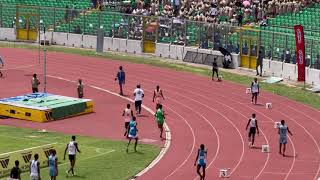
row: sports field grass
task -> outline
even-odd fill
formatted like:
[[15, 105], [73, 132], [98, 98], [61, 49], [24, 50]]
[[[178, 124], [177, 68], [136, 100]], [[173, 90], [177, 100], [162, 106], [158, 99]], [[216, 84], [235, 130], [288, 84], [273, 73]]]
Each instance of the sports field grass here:
[[[72, 177], [67, 177], [65, 172], [69, 167], [68, 157], [66, 157], [66, 161], [63, 160], [63, 155], [66, 144], [70, 141], [70, 135], [65, 135], [63, 134], [50, 132], [46, 133], [40, 133], [35, 130], [29, 129], [17, 128], [5, 126], [0, 126], [0, 154], [53, 143], [57, 143], [56, 149], [57, 151], [59, 163], [59, 174], [57, 179], [61, 180], [64, 179], [81, 179], [104, 180], [120, 180], [127, 179], [136, 174], [147, 166], [160, 152], [160, 148], [152, 145], [138, 145], [137, 152], [133, 152], [133, 145], [127, 154], [125, 150], [126, 142], [118, 141], [113, 141], [81, 136], [77, 136], [77, 140], [79, 144], [79, 148], [82, 152], [77, 156], [76, 175]], [[42, 168], [41, 173], [42, 179], [49, 179], [47, 168]], [[29, 173], [22, 173], [22, 179], [29, 179]]]
[[[99, 54], [96, 54], [94, 50], [80, 49], [63, 47], [55, 46], [46, 46], [49, 51], [61, 52], [71, 54], [76, 54], [80, 55], [85, 56], [97, 57], [105, 59], [111, 59], [123, 61], [127, 61], [135, 63], [145, 64], [159, 67], [168, 68], [180, 71], [190, 72], [196, 74], [206, 76], [211, 76], [211, 71], [207, 68], [200, 67], [196, 67], [189, 65], [176, 63], [175, 61], [163, 61], [163, 59], [154, 57], [141, 57], [127, 54], [113, 53], [108, 52]], [[276, 84], [272, 84], [260, 83], [260, 88], [262, 89], [293, 100], [300, 102], [318, 109], [320, 109], [320, 96], [311, 92], [305, 90], [301, 87], [297, 86], [296, 87], [290, 86], [290, 87], [282, 83]], [[252, 77], [226, 72], [222, 70], [219, 74], [222, 75], [223, 79], [240, 84], [249, 86], [252, 81]], [[38, 50], [38, 46], [30, 44], [8, 43], [0, 43], [0, 47], [20, 48]]]

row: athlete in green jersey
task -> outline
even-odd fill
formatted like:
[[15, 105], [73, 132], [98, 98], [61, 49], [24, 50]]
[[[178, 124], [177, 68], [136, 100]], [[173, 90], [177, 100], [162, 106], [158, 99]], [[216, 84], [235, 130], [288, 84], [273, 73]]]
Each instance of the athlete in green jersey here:
[[160, 104], [159, 104], [156, 112], [155, 115], [157, 121], [158, 127], [160, 130], [160, 138], [164, 138], [162, 137], [163, 129], [164, 120], [165, 118], [164, 113], [162, 109], [162, 105]]

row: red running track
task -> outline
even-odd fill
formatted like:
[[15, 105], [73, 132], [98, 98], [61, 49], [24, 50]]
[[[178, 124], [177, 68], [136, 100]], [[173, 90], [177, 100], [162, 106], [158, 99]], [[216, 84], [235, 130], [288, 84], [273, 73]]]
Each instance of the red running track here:
[[[265, 109], [263, 105], [251, 105], [249, 96], [245, 94], [245, 87], [229, 82], [212, 82], [208, 78], [186, 73], [138, 64], [71, 55], [49, 52], [47, 73], [52, 76], [73, 80], [80, 78], [86, 83], [118, 93], [118, 87], [114, 81], [114, 77], [119, 65], [123, 65], [127, 75], [127, 83], [125, 87], [125, 94], [131, 95], [136, 84], [140, 83], [146, 94], [144, 104], [154, 110], [154, 105], [151, 100], [153, 91], [156, 85], [160, 85], [164, 92], [166, 99], [164, 103], [167, 116], [166, 121], [171, 131], [171, 145], [168, 151], [156, 166], [137, 179], [197, 179], [194, 164], [196, 152], [200, 144], [204, 143], [208, 149], [207, 168], [207, 179], [218, 179], [219, 168], [230, 168], [231, 179], [253, 179], [276, 180], [280, 179], [297, 180], [317, 179], [320, 171], [320, 130], [320, 111], [267, 92], [262, 92], [259, 99], [259, 103], [273, 102], [273, 109], [269, 110]], [[90, 115], [45, 124], [49, 129], [52, 125], [55, 130], [72, 133], [68, 124], [73, 123], [75, 129], [80, 128], [79, 133], [101, 137], [116, 138], [123, 138], [119, 135], [122, 128], [122, 120], [114, 111], [121, 111], [126, 102], [114, 96], [89, 88], [87, 94], [96, 101], [97, 113]], [[17, 49], [0, 49], [0, 53], [6, 61], [8, 69], [36, 63], [37, 52]], [[278, 135], [272, 124], [284, 118], [294, 134], [289, 140], [286, 153], [288, 157], [282, 157], [278, 152]], [[256, 141], [256, 149], [248, 149], [247, 134], [245, 128], [246, 122], [252, 113], [256, 113], [262, 131]], [[146, 139], [158, 139], [158, 131], [150, 114], [143, 112], [147, 117], [139, 118], [141, 135]], [[51, 77], [48, 82], [50, 92], [62, 92], [67, 95], [71, 95], [75, 85]], [[19, 72], [23, 74], [33, 72], [42, 73], [39, 67], [35, 66], [25, 69], [4, 71], [9, 74], [2, 81], [12, 78], [14, 82], [18, 81]], [[271, 153], [262, 153], [260, 147], [264, 144], [270, 144]], [[0, 120], [1, 124], [31, 124], [10, 120]], [[94, 131], [87, 132], [88, 127], [95, 127]], [[110, 115], [108, 121], [102, 113]], [[20, 93], [26, 92], [29, 88], [23, 88]], [[28, 77], [23, 87], [28, 87]], [[62, 91], [61, 86], [71, 86]], [[5, 89], [1, 88], [1, 98]], [[63, 124], [63, 128], [56, 128]], [[13, 95], [11, 91], [6, 93]], [[162, 144], [159, 140], [156, 144]]]

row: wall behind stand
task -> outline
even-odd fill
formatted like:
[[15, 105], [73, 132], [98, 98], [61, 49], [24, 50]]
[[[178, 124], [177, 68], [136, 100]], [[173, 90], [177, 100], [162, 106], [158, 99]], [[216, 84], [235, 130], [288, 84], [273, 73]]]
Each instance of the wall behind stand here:
[[16, 34], [15, 29], [11, 28], [0, 28], [1, 29], [0, 32], [0, 40], [5, 41], [15, 41], [16, 39]]
[[[264, 76], [270, 76], [281, 77], [287, 79], [293, 80], [297, 80], [298, 74], [298, 68], [296, 64], [292, 64], [276, 61], [271, 60], [267, 59], [264, 59], [263, 62], [263, 68]], [[306, 67], [306, 83], [310, 84], [319, 85], [320, 85], [320, 70], [316, 69], [312, 69], [308, 67]]]

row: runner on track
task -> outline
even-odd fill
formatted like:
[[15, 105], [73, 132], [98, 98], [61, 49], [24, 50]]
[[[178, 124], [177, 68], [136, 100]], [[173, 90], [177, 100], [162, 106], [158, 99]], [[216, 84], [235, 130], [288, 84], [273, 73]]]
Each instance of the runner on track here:
[[49, 175], [51, 179], [52, 180], [56, 180], [56, 176], [58, 175], [58, 159], [56, 155], [56, 150], [52, 149], [50, 152], [50, 157], [49, 155], [48, 159]]
[[118, 81], [120, 90], [120, 93], [118, 93], [122, 96], [124, 95], [123, 92], [123, 86], [125, 83], [125, 78], [126, 80], [125, 75], [125, 73], [122, 66], [121, 67], [120, 65], [119, 70], [116, 75], [115, 81], [119, 80]]
[[254, 147], [255, 135], [257, 131], [258, 136], [259, 134], [258, 123], [256, 119], [256, 114], [252, 114], [252, 116], [249, 120], [246, 126], [246, 130], [247, 130], [249, 125], [250, 127], [248, 136], [249, 138], [249, 145], [250, 147]]
[[140, 85], [137, 85], [136, 89], [134, 90], [135, 104], [135, 108], [137, 116], [139, 114], [140, 116], [141, 112], [142, 100], [144, 97], [144, 91], [142, 90]]
[[128, 148], [130, 144], [132, 139], [135, 139], [135, 144], [134, 148], [135, 152], [137, 152], [136, 148], [138, 143], [138, 131], [137, 126], [136, 117], [133, 117], [129, 124], [128, 129], [128, 133], [129, 143], [128, 141], [126, 152], [128, 152]]
[[160, 103], [157, 108], [157, 110], [155, 114], [156, 119], [157, 121], [158, 127], [160, 130], [160, 137], [162, 140], [163, 136], [162, 138], [163, 130], [163, 126], [165, 118], [165, 117], [164, 113], [162, 109], [162, 105]]
[[128, 138], [128, 127], [130, 122], [134, 115], [133, 116], [133, 112], [131, 108], [130, 109], [130, 104], [127, 104], [127, 106], [124, 110], [122, 116], [124, 116], [125, 124], [125, 131], [124, 136], [127, 136]]
[[259, 89], [260, 91], [259, 86], [259, 84], [257, 78], [254, 78], [254, 80], [251, 85], [252, 99], [251, 103], [253, 103], [253, 100], [255, 100], [255, 104], [257, 104], [257, 98], [259, 94]]
[[[200, 180], [204, 180], [205, 178], [206, 161], [207, 154], [207, 150], [205, 150], [205, 148], [204, 144], [201, 144], [200, 146], [200, 150], [199, 148], [198, 151], [196, 159], [194, 165], [195, 167], [197, 164], [197, 173], [200, 177]], [[201, 169], [201, 167], [203, 172], [201, 176], [200, 169]]]
[[[4, 63], [2, 57], [0, 57], [0, 61], [1, 67], [4, 67]], [[0, 77], [3, 77], [3, 75], [0, 69]]]
[[[287, 125], [285, 125], [285, 121], [283, 120], [281, 120], [281, 123], [279, 127], [278, 126], [279, 142], [279, 153], [283, 155], [284, 157], [285, 155], [285, 153], [287, 141], [287, 134], [288, 132], [291, 136], [293, 135], [289, 129]], [[283, 151], [281, 151], [281, 148], [283, 144]]]
[[161, 90], [159, 85], [158, 84], [154, 92], [153, 99], [153, 103], [155, 99], [156, 101], [156, 110], [158, 106], [158, 105], [162, 104], [162, 100], [164, 100], [164, 98], [162, 90]]
[[74, 136], [72, 136], [72, 140], [67, 144], [64, 154], [64, 159], [65, 161], [66, 152], [68, 151], [69, 158], [70, 164], [70, 169], [66, 171], [66, 173], [68, 176], [70, 172], [72, 172], [72, 176], [74, 176], [75, 175], [74, 170], [74, 168], [76, 160], [76, 152], [82, 153], [81, 152], [78, 147], [78, 143], [76, 141], [76, 137]]

